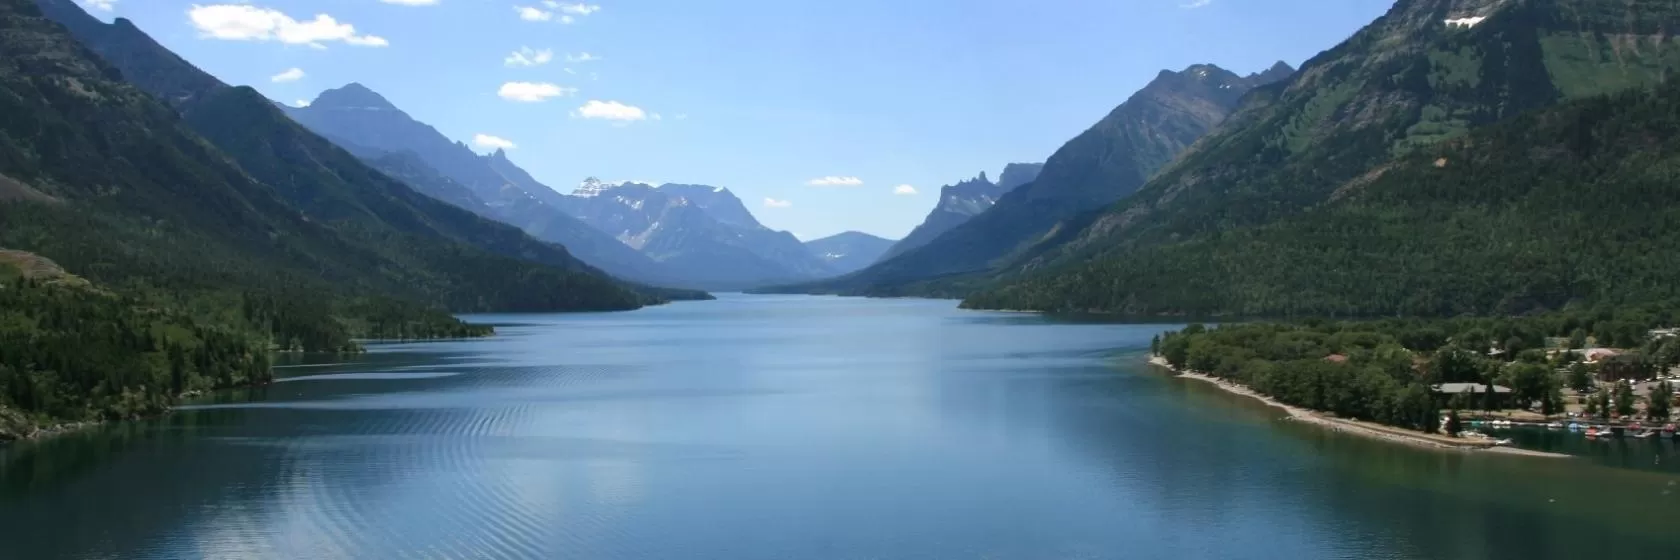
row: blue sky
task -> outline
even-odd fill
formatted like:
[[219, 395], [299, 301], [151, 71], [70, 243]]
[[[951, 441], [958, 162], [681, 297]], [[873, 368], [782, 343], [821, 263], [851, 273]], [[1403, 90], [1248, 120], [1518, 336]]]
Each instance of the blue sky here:
[[726, 185], [743, 198], [765, 225], [811, 238], [854, 229], [897, 239], [918, 223], [935, 202], [939, 187], [984, 171], [994, 176], [1008, 162], [1042, 161], [1162, 70], [1209, 62], [1246, 74], [1281, 59], [1295, 65], [1338, 42], [1388, 9], [1389, 0], [588, 0], [77, 0], [101, 18], [126, 17], [194, 64], [230, 83], [254, 86], [276, 100], [291, 103], [350, 82], [362, 82], [451, 137], [483, 147], [511, 141], [510, 158], [564, 193], [585, 178]]

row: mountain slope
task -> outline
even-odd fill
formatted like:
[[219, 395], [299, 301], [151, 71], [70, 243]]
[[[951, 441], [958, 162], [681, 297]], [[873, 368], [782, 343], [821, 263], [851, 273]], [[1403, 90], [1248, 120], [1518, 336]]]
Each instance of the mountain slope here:
[[[263, 204], [254, 210], [269, 217], [243, 227], [260, 227], [278, 218], [292, 221], [267, 227], [254, 241], [298, 229], [298, 222], [325, 225], [316, 245], [296, 250], [343, 264], [339, 279], [358, 288], [408, 297], [457, 310], [527, 309], [626, 309], [638, 306], [642, 298], [575, 260], [560, 247], [535, 241], [522, 233], [425, 196], [365, 166], [349, 154], [294, 124], [253, 90], [222, 85], [162, 49], [125, 20], [103, 25], [70, 2], [39, 0], [45, 14], [62, 21], [95, 52], [107, 52], [130, 65], [120, 76], [138, 75], [140, 84], [172, 84], [206, 88], [187, 92], [171, 85], [152, 93], [173, 96], [180, 119], [168, 109], [125, 98], [121, 109], [99, 105], [99, 98], [77, 106], [50, 99], [51, 111], [73, 119], [107, 115], [113, 119], [162, 111], [133, 125], [130, 133], [159, 128], [184, 137], [179, 142], [200, 154], [190, 157], [201, 174], [178, 174], [172, 165], [185, 163], [158, 144], [124, 145], [133, 151], [112, 155], [137, 169], [61, 183], [72, 198], [123, 184], [120, 210], [135, 214], [121, 218], [133, 220], [154, 212], [165, 215], [195, 212], [175, 224], [184, 227], [229, 220], [239, 201], [214, 202], [197, 208], [179, 208], [187, 198], [204, 195], [203, 180], [234, 183], [233, 195]], [[72, 79], [81, 84], [97, 73], [113, 91], [131, 91], [97, 61]], [[175, 174], [158, 177], [159, 191], [140, 190], [130, 174]], [[37, 87], [66, 68], [36, 68], [24, 73]], [[210, 139], [217, 151], [181, 126]], [[40, 251], [53, 259], [66, 260], [52, 251]], [[117, 203], [116, 197], [99, 196], [101, 202]], [[112, 132], [97, 131], [95, 137], [108, 137]], [[104, 243], [132, 242], [121, 237]], [[101, 119], [88, 125], [107, 126]]]
[[838, 273], [843, 274], [862, 269], [880, 259], [883, 254], [894, 245], [894, 241], [861, 232], [847, 231], [832, 236], [804, 242], [805, 247], [813, 254], [826, 261], [829, 267]]
[[1031, 167], [1023, 168], [1010, 164], [1013, 171], [1009, 180], [1015, 184], [1007, 189], [1004, 185], [991, 183], [983, 172], [975, 178], [941, 187], [939, 201], [923, 222], [887, 251], [880, 259], [887, 260], [909, 251], [926, 245], [945, 233], [991, 208], [999, 198], [1014, 188], [1029, 182], [1036, 176], [1037, 170]]
[[726, 189], [700, 185], [669, 184], [656, 187], [637, 183], [607, 184], [591, 178], [560, 203], [565, 210], [591, 226], [616, 236], [620, 241], [657, 261], [684, 279], [685, 284], [715, 290], [737, 290], [778, 283], [806, 280], [835, 274], [825, 261], [809, 252], [791, 233], [768, 229], [758, 222], [735, 195]]
[[1043, 169], [1044, 163], [1011, 163], [1006, 165], [996, 182], [997, 186], [1005, 192], [1011, 191], [1036, 179]]
[[1165, 71], [1092, 127], [1068, 142], [1049, 158], [1035, 180], [1004, 195], [991, 209], [961, 224], [923, 246], [908, 251], [845, 278], [819, 284], [817, 290], [870, 295], [935, 294], [936, 290], [920, 284], [943, 277], [983, 273], [1007, 260], [1012, 255], [1056, 230], [1058, 222], [1103, 206], [1131, 194], [1155, 172], [1226, 118], [1247, 91], [1289, 74], [1288, 66], [1281, 63], [1265, 73], [1242, 77], [1213, 65], [1196, 65], [1179, 72]]
[[[345, 147], [357, 146], [375, 153], [358, 155], [373, 164], [382, 153], [411, 153], [442, 177], [407, 174], [408, 181], [435, 185], [450, 181], [465, 188], [490, 207], [487, 213], [469, 205], [464, 207], [514, 226], [541, 240], [561, 244], [580, 259], [613, 275], [640, 282], [671, 285], [681, 281], [651, 260], [560, 210], [561, 195], [539, 182], [512, 163], [501, 150], [482, 157], [463, 144], [450, 140], [434, 128], [410, 117], [379, 94], [359, 84], [353, 84], [321, 93], [308, 107], [284, 109], [291, 119]], [[456, 203], [459, 197], [442, 199]]]
[[1574, 102], [1471, 133], [1468, 137], [1421, 149], [1384, 167], [1380, 175], [1347, 191], [1328, 204], [1266, 226], [1237, 229], [1176, 244], [1154, 246], [1131, 253], [1128, 260], [1094, 260], [1054, 275], [1036, 276], [971, 298], [967, 306], [1155, 313], [1366, 316], [1395, 315], [1521, 314], [1543, 309], [1557, 309], [1573, 301], [1624, 305], [1680, 297], [1680, 262], [1671, 257], [1680, 242], [1680, 82], [1653, 92], [1638, 91]]
[[[1013, 263], [1006, 274], [1049, 270], [1020, 288], [1006, 288], [972, 301], [972, 305], [1065, 307], [1080, 302], [1103, 303], [1092, 308], [1172, 308], [1149, 298], [1167, 286], [1131, 283], [1132, 273], [1106, 278], [1090, 277], [1089, 270], [1158, 270], [1180, 260], [1165, 256], [1174, 244], [1249, 235], [1246, 228], [1275, 223], [1363, 188], [1390, 173], [1388, 162], [1471, 130], [1570, 98], [1659, 83], [1680, 68], [1680, 40], [1667, 33], [1680, 25], [1680, 4], [1659, 0], [1406, 0], [1343, 43], [1309, 61], [1298, 75], [1282, 85], [1259, 90], [1219, 133], [1208, 137], [1134, 196], [1100, 214], [1089, 216], [1080, 231], [1067, 233], [1033, 259]], [[1247, 309], [1257, 304], [1227, 299], [1226, 310]], [[1426, 310], [1436, 306], [1418, 303], [1405, 309]], [[1174, 278], [1171, 284], [1184, 287], [1188, 278]]]

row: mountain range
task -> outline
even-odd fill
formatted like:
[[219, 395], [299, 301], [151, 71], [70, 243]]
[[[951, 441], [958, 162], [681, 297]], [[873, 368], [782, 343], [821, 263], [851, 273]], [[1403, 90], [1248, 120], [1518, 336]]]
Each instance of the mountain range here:
[[658, 187], [636, 183], [605, 183], [591, 177], [559, 202], [565, 211], [681, 275], [685, 285], [715, 290], [738, 290], [778, 283], [831, 276], [837, 273], [788, 232], [772, 230], [761, 225], [740, 200], [726, 188], [701, 185], [667, 184]]
[[[668, 273], [650, 259], [560, 209], [561, 195], [517, 168], [500, 150], [488, 155], [479, 155], [465, 144], [452, 141], [432, 127], [414, 119], [379, 94], [359, 84], [324, 91], [306, 107], [283, 107], [286, 114], [307, 128], [352, 151], [380, 170], [413, 182], [438, 186], [453, 184], [452, 195], [438, 197], [451, 203], [468, 202], [463, 208], [518, 227], [537, 238], [565, 246], [583, 261], [619, 277], [655, 284], [679, 285], [680, 279]], [[386, 159], [387, 154], [397, 154], [394, 159]]]
[[[1281, 62], [1264, 72], [1243, 77], [1210, 64], [1195, 65], [1178, 72], [1164, 71], [1089, 129], [1072, 139], [1049, 157], [1031, 181], [1007, 191], [977, 215], [963, 216], [977, 208], [960, 206], [929, 218], [934, 235], [910, 235], [892, 256], [864, 270], [832, 280], [777, 288], [770, 291], [823, 292], [863, 295], [920, 295], [943, 296], [965, 293], [967, 288], [952, 285], [952, 279], [982, 274], [1058, 231], [1060, 222], [1128, 196], [1177, 155], [1225, 120], [1250, 90], [1287, 78], [1294, 69]], [[960, 192], [1000, 192], [982, 178], [952, 187]]]
[[[566, 246], [582, 260], [617, 276], [653, 284], [715, 290], [738, 290], [776, 283], [804, 281], [838, 274], [804, 249], [791, 234], [764, 228], [728, 189], [699, 185], [610, 185], [593, 179], [567, 195], [538, 181], [509, 159], [504, 149], [482, 156], [394, 106], [383, 96], [358, 83], [323, 92], [307, 106], [283, 108], [294, 120], [362, 157], [367, 163], [440, 199], [491, 218], [520, 227], [533, 236]], [[611, 196], [594, 196], [611, 187]]]
[[7, 120], [6, 142], [0, 144], [0, 173], [7, 177], [0, 246], [41, 255], [103, 285], [183, 302], [243, 293], [248, 302], [271, 301], [291, 310], [262, 320], [285, 323], [274, 330], [307, 347], [347, 343], [347, 325], [366, 325], [368, 302], [440, 325], [458, 322], [440, 311], [631, 309], [675, 294], [621, 284], [577, 260], [561, 246], [540, 242], [517, 230], [428, 197], [363, 165], [358, 159], [293, 123], [253, 90], [220, 83], [159, 46], [125, 19], [102, 24], [69, 0], [5, 0], [4, 83], [9, 115], [29, 117]]

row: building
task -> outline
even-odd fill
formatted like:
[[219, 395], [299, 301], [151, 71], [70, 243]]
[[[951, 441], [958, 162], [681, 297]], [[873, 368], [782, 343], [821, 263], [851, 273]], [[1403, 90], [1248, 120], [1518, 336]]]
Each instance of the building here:
[[[1483, 404], [1486, 394], [1488, 385], [1476, 383], [1444, 383], [1431, 386], [1433, 392], [1450, 398], [1462, 396], [1467, 399], [1466, 403], [1477, 409]], [[1504, 386], [1493, 385], [1495, 407], [1507, 408], [1512, 397], [1512, 389]]]
[[[1450, 395], [1469, 393], [1472, 394], [1481, 394], [1486, 392], [1487, 385], [1476, 383], [1445, 383], [1432, 386], [1432, 390], [1438, 393]], [[1509, 394], [1513, 390], [1504, 386], [1494, 385], [1493, 388], [1496, 393], [1501, 394]]]

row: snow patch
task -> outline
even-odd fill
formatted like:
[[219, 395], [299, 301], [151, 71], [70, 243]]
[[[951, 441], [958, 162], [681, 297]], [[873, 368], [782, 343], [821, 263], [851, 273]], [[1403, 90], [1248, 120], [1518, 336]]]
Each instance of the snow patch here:
[[1487, 19], [1485, 16], [1474, 16], [1462, 18], [1452, 19], [1445, 20], [1445, 24], [1449, 27], [1458, 28], [1456, 27], [1472, 28]]

